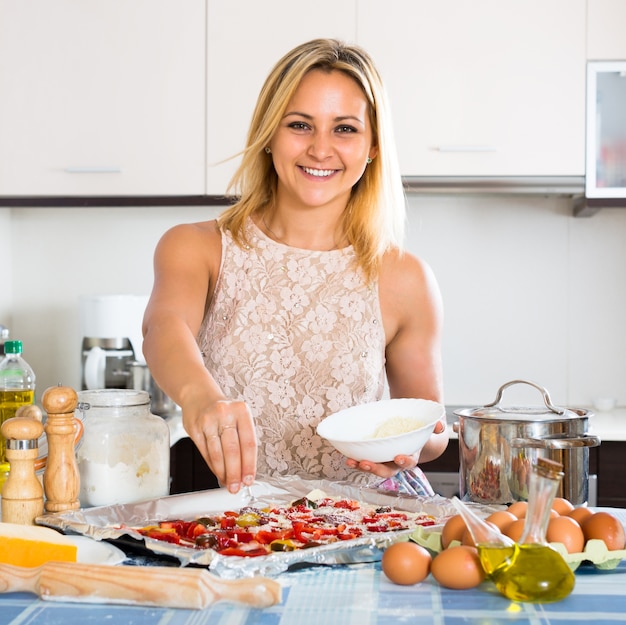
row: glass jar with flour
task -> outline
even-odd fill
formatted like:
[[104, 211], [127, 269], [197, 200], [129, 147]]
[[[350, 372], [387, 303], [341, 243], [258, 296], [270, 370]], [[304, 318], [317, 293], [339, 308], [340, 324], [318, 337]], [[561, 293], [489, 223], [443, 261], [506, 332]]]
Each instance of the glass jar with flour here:
[[146, 391], [118, 389], [79, 391], [77, 412], [81, 412], [84, 423], [83, 441], [77, 450], [77, 460], [80, 476], [80, 504], [84, 507], [129, 503], [166, 496], [169, 492], [170, 449], [169, 430], [166, 420], [150, 413], [150, 397]]

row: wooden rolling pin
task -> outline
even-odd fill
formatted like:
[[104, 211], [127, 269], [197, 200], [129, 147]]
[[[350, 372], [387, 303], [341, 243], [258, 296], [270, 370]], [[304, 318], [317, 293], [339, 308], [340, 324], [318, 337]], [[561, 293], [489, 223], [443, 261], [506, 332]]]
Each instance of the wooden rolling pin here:
[[77, 563], [49, 562], [39, 567], [29, 568], [0, 564], [0, 593], [29, 592], [47, 600], [75, 602], [135, 604], [174, 608], [201, 609], [221, 601], [240, 603], [256, 608], [268, 607], [281, 602], [281, 586], [277, 581], [262, 577], [227, 580], [219, 578], [205, 569], [190, 568], [96, 565]]

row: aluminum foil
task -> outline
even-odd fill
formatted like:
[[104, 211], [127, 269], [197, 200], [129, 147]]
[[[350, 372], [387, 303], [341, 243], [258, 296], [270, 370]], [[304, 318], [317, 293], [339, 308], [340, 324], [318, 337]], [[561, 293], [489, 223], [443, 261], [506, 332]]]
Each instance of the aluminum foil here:
[[176, 558], [182, 566], [191, 565], [207, 566], [213, 573], [224, 578], [250, 577], [256, 575], [275, 576], [295, 566], [348, 564], [376, 561], [388, 545], [411, 534], [415, 529], [405, 530], [350, 540], [292, 552], [279, 552], [257, 557], [222, 556], [210, 549], [194, 549], [144, 537], [132, 528], [153, 524], [159, 521], [177, 519], [192, 520], [198, 517], [252, 505], [260, 507], [270, 504], [285, 505], [318, 489], [331, 496], [339, 496], [381, 506], [389, 506], [401, 510], [429, 514], [435, 518], [436, 524], [429, 527], [434, 531], [438, 531], [449, 516], [457, 513], [451, 501], [442, 497], [416, 497], [346, 483], [290, 477], [286, 478], [272, 478], [262, 482], [256, 482], [250, 490], [255, 501], [251, 502], [245, 489], [234, 495], [223, 488], [171, 496], [136, 503], [87, 508], [37, 517], [36, 522], [63, 532], [85, 535], [97, 540], [113, 540], [129, 536], [137, 540], [153, 553]]

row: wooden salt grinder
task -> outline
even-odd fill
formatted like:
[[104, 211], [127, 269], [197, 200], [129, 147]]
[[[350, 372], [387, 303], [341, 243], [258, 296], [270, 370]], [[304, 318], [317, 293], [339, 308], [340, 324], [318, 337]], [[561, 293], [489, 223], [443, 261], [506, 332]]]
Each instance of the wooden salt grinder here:
[[1, 431], [6, 440], [6, 457], [10, 465], [10, 472], [2, 490], [2, 522], [26, 525], [34, 525], [37, 517], [43, 515], [44, 507], [43, 489], [35, 471], [35, 461], [38, 455], [38, 440], [44, 429], [41, 422], [35, 418], [26, 416], [16, 416], [5, 421], [1, 427]]
[[42, 404], [47, 414], [47, 419], [44, 427], [48, 443], [48, 455], [43, 482], [46, 499], [45, 508], [47, 512], [59, 512], [69, 510], [78, 509], [80, 505], [78, 497], [80, 488], [80, 478], [74, 450], [74, 443], [77, 429], [77, 425], [74, 413], [78, 403], [78, 397], [73, 388], [58, 386], [49, 388], [45, 391], [42, 397]]

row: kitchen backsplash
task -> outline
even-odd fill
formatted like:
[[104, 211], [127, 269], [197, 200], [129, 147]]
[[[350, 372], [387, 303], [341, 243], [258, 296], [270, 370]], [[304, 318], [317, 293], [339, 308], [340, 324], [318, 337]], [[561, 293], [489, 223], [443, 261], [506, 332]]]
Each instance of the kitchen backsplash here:
[[[623, 325], [626, 306], [626, 210], [604, 209], [590, 219], [572, 218], [570, 199], [521, 196], [415, 195], [410, 197], [406, 248], [428, 261], [438, 277], [445, 305], [444, 366], [446, 403], [458, 405], [480, 405], [492, 401], [499, 386], [510, 379], [528, 379], [547, 387], [555, 404], [589, 405], [595, 396], [617, 397], [619, 405], [626, 405], [626, 332]], [[46, 387], [60, 383], [76, 387], [80, 384], [79, 296], [83, 294], [150, 293], [153, 249], [162, 233], [173, 224], [213, 218], [221, 209], [208, 207], [140, 208], [0, 208], [0, 266], [3, 272], [0, 293], [0, 322], [10, 328], [12, 337], [24, 341], [25, 355], [37, 373], [38, 398]], [[536, 393], [523, 400], [540, 402]]]

